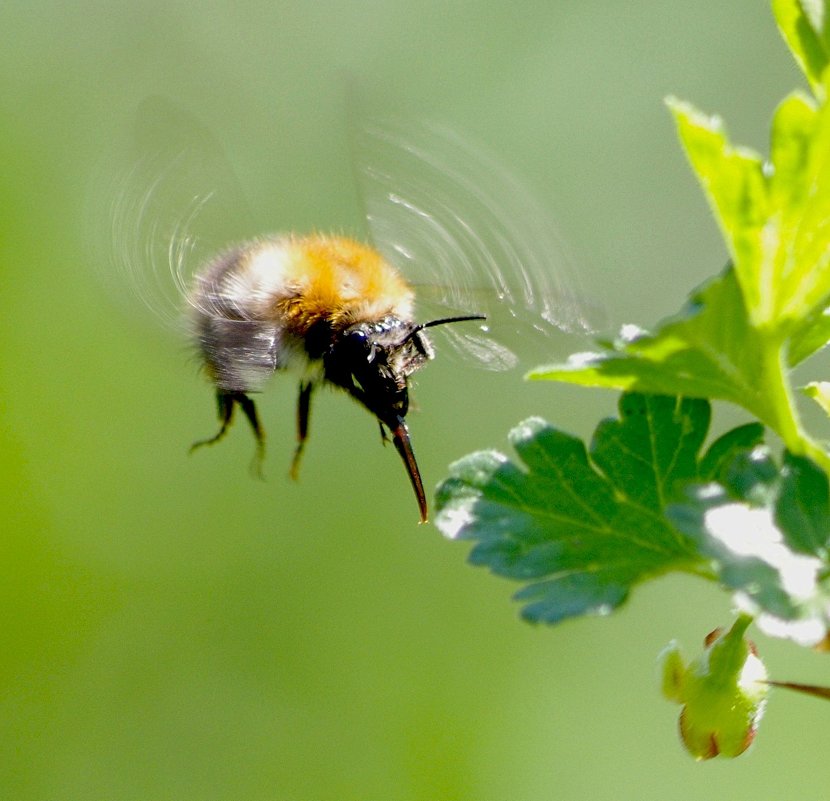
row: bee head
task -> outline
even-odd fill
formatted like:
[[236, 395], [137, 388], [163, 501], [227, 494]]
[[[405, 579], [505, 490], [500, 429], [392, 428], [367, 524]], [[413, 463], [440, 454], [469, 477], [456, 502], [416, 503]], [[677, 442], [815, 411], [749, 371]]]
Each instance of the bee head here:
[[408, 377], [434, 356], [432, 347], [419, 325], [393, 317], [385, 317], [379, 321], [354, 323], [333, 339], [328, 351], [323, 358], [326, 379], [348, 391], [377, 417], [381, 423], [393, 430], [408, 412]]
[[377, 321], [355, 323], [333, 338], [323, 357], [325, 379], [347, 391], [377, 417], [383, 431], [384, 425], [391, 433], [393, 442], [405, 465], [418, 501], [422, 523], [427, 520], [427, 504], [420, 474], [411, 445], [405, 418], [408, 411], [408, 377], [434, 356], [431, 344], [424, 332], [425, 328], [444, 323], [483, 318], [478, 316], [441, 319], [422, 324], [405, 321], [390, 315]]

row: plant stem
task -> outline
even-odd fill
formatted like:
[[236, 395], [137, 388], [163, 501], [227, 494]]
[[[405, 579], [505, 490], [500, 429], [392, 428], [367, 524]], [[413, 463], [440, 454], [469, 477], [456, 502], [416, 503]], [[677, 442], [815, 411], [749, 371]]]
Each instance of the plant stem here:
[[768, 405], [772, 415], [770, 423], [782, 439], [788, 450], [795, 454], [805, 456], [817, 463], [826, 473], [830, 474], [830, 455], [813, 440], [802, 426], [794, 400], [794, 395], [789, 379], [789, 371], [786, 365], [786, 345], [780, 336], [773, 335], [765, 338], [764, 347], [764, 384]]

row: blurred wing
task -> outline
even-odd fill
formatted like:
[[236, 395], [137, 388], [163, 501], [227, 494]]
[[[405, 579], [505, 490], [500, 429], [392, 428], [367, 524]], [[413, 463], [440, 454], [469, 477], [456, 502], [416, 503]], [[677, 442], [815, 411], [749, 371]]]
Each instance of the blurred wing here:
[[114, 294], [127, 297], [133, 307], [135, 297], [167, 326], [180, 328], [195, 272], [209, 259], [243, 238], [242, 232], [253, 230], [251, 215], [233, 171], [215, 138], [194, 118], [161, 97], [146, 99], [139, 109], [130, 140], [104, 160], [94, 187], [91, 214], [96, 251], [94, 260]]
[[357, 169], [373, 243], [393, 265], [398, 266], [416, 290], [419, 321], [459, 314], [486, 314], [487, 320], [481, 325], [469, 323], [436, 328], [456, 351], [487, 368], [499, 370], [552, 358], [575, 345], [575, 336], [584, 336], [594, 330], [573, 274], [568, 272], [564, 246], [540, 206], [517, 180], [488, 154], [448, 130], [437, 126], [383, 122], [366, 124], [355, 132], [354, 143]]

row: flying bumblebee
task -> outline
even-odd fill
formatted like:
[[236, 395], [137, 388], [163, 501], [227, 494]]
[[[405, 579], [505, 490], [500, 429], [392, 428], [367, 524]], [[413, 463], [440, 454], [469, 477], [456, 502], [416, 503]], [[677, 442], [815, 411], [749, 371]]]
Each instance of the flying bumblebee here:
[[[529, 355], [532, 343], [543, 343], [541, 354], [550, 356], [550, 338], [563, 331], [584, 333], [590, 330], [581, 300], [560, 267], [561, 245], [526, 192], [488, 156], [444, 129], [391, 123], [363, 126], [354, 140], [354, 156], [373, 247], [344, 236], [286, 234], [253, 239], [207, 257], [201, 230], [215, 235], [225, 221], [221, 212], [211, 220], [212, 204], [230, 182], [218, 191], [208, 182], [217, 176], [217, 153], [205, 160], [204, 151], [217, 149], [194, 121], [165, 106], [140, 112], [143, 120], [166, 120], [145, 150], [162, 150], [137, 167], [124, 184], [113, 207], [115, 253], [135, 288], [155, 312], [168, 313], [186, 299], [190, 329], [207, 375], [216, 389], [219, 432], [193, 444], [192, 450], [224, 438], [238, 406], [256, 436], [258, 465], [264, 453], [264, 432], [252, 394], [261, 391], [274, 372], [286, 370], [298, 375], [297, 438], [290, 473], [295, 479], [308, 435], [311, 398], [316, 386], [329, 385], [347, 392], [377, 419], [384, 440], [389, 435], [404, 464], [416, 496], [421, 522], [428, 520], [427, 500], [407, 427], [410, 377], [435, 355], [426, 329], [441, 326], [450, 349], [489, 369], [506, 370], [519, 362], [514, 341]], [[171, 229], [163, 220], [177, 206]], [[169, 123], [177, 117], [174, 135]]]
[[307, 435], [311, 396], [316, 385], [326, 383], [346, 391], [378, 419], [383, 437], [387, 428], [404, 463], [416, 495], [422, 523], [427, 519], [426, 496], [405, 420], [409, 408], [408, 377], [435, 355], [423, 329], [441, 324], [484, 318], [473, 316], [439, 319], [420, 324], [413, 322], [413, 290], [377, 251], [347, 238], [327, 236], [296, 237], [291, 235], [247, 243], [221, 254], [197, 274], [190, 302], [195, 312], [195, 328], [205, 368], [216, 389], [221, 427], [215, 436], [195, 443], [193, 448], [216, 442], [225, 435], [238, 405], [253, 430], [261, 454], [265, 439], [251, 393], [259, 391], [274, 372], [286, 368], [299, 374], [300, 382], [297, 417], [298, 440], [290, 472], [295, 479]]

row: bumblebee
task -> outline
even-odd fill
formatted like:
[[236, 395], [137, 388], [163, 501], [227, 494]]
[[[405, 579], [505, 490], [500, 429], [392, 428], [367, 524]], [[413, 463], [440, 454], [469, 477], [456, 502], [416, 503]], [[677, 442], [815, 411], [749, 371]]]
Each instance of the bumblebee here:
[[[367, 121], [353, 131], [353, 165], [371, 247], [345, 236], [287, 235], [258, 238], [221, 250], [242, 231], [259, 231], [235, 176], [213, 136], [196, 119], [160, 98], [151, 98], [139, 109], [134, 138], [110, 189], [99, 194], [109, 205], [94, 217], [107, 221], [104, 258], [99, 260], [125, 285], [163, 323], [180, 335], [184, 304], [190, 333], [217, 397], [219, 427], [215, 435], [194, 444], [194, 449], [223, 439], [239, 407], [256, 437], [256, 466], [262, 463], [265, 438], [253, 397], [276, 371], [291, 371], [298, 377], [297, 438], [290, 473], [296, 478], [308, 434], [312, 393], [321, 385], [336, 387], [351, 395], [377, 419], [383, 438], [392, 438], [415, 492], [421, 520], [427, 520], [427, 504], [406, 421], [409, 405], [409, 378], [434, 356], [427, 329], [442, 325], [441, 352], [493, 371], [550, 360], [560, 336], [582, 336], [592, 330], [576, 281], [545, 211], [495, 158], [447, 128], [404, 120]], [[486, 325], [443, 325], [486, 319]]]
[[402, 459], [417, 498], [421, 522], [426, 522], [428, 511], [424, 489], [406, 423], [409, 377], [435, 355], [424, 329], [441, 324], [483, 319], [482, 315], [468, 315], [416, 323], [413, 319], [414, 292], [402, 277], [376, 250], [347, 238], [317, 235], [304, 237], [284, 236], [253, 241], [222, 253], [196, 274], [190, 297], [195, 334], [207, 374], [215, 386], [220, 426], [215, 436], [195, 443], [193, 448], [215, 443], [227, 433], [237, 405], [247, 420], [257, 441], [257, 464], [263, 459], [264, 434], [251, 393], [258, 392], [274, 372], [287, 369], [298, 375], [297, 442], [291, 467], [291, 476], [296, 478], [308, 432], [312, 392], [324, 383], [345, 391], [377, 418], [384, 440], [388, 431]]

